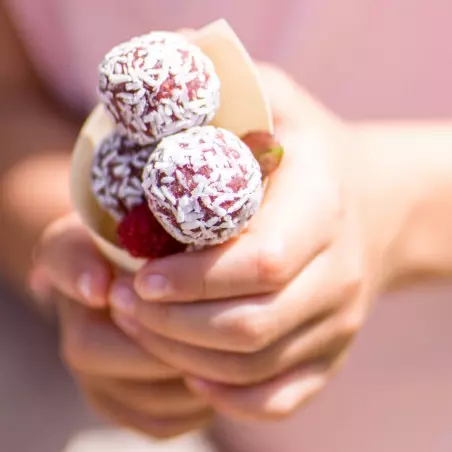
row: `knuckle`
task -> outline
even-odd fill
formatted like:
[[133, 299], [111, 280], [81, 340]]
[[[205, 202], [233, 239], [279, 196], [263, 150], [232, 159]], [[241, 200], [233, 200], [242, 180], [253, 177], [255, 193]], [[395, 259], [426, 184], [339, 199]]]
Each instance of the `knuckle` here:
[[290, 280], [291, 276], [289, 268], [287, 264], [287, 250], [284, 243], [282, 241], [267, 245], [261, 246], [256, 257], [256, 264], [258, 272], [259, 283], [267, 287], [275, 288], [275, 289], [285, 286]]
[[257, 352], [263, 350], [268, 344], [272, 337], [273, 329], [269, 316], [261, 312], [256, 312], [256, 309], [248, 309], [250, 310], [246, 313], [241, 312], [241, 315], [234, 319], [227, 327], [228, 338], [234, 338], [235, 346], [238, 352], [251, 353]]
[[363, 315], [357, 310], [353, 310], [348, 313], [344, 317], [342, 321], [342, 333], [345, 339], [349, 339], [355, 336], [360, 330], [362, 326], [363, 322]]
[[325, 386], [327, 379], [326, 375], [323, 375], [315, 385], [313, 385], [305, 391], [297, 396], [289, 398], [285, 397], [278, 398], [272, 403], [267, 404], [261, 407], [259, 414], [260, 419], [264, 421], [278, 421], [283, 420], [292, 416], [302, 407], [306, 407]]
[[363, 290], [364, 280], [363, 274], [359, 269], [353, 272], [349, 272], [348, 276], [343, 281], [341, 285], [341, 297], [345, 304], [346, 313], [342, 314], [340, 331], [342, 336], [347, 340], [355, 336], [362, 326], [364, 320], [364, 316], [362, 310], [357, 308], [356, 303], [357, 298]]
[[345, 318], [344, 325], [344, 329], [346, 336], [351, 337], [355, 336], [361, 328], [363, 324], [363, 315], [358, 311], [354, 311], [348, 314]]
[[342, 298], [346, 299], [350, 299], [356, 297], [356, 295], [360, 293], [363, 287], [364, 281], [364, 273], [361, 265], [349, 265], [348, 268], [346, 277], [343, 278], [340, 284], [340, 293], [342, 294]]

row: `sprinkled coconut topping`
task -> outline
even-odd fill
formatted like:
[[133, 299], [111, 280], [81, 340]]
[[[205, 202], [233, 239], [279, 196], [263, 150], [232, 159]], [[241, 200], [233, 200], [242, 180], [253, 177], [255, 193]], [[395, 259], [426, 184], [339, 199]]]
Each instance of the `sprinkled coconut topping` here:
[[155, 146], [141, 147], [127, 138], [113, 132], [104, 139], [96, 149], [91, 168], [91, 188], [100, 206], [105, 210], [118, 222], [122, 220], [125, 214], [144, 202], [144, 194], [141, 182], [142, 171]]
[[105, 57], [100, 65], [99, 94], [108, 111], [117, 124], [119, 132], [141, 145], [155, 143], [165, 136], [208, 123], [212, 119], [219, 107], [220, 97], [220, 82], [210, 59], [197, 47], [191, 44], [183, 37], [175, 33], [165, 32], [153, 32], [147, 35], [137, 37], [112, 49]]
[[247, 146], [237, 137], [229, 131], [211, 126], [194, 128], [163, 139], [151, 155], [143, 173], [143, 186], [151, 211], [166, 230], [180, 242], [197, 246], [213, 245], [222, 243], [239, 234], [259, 207], [263, 194], [261, 173], [258, 163]]

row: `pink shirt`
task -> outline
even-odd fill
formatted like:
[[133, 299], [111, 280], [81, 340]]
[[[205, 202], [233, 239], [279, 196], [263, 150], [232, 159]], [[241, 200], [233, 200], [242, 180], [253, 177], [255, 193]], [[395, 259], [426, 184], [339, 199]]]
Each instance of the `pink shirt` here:
[[[253, 55], [279, 64], [334, 110], [350, 118], [387, 117], [433, 118], [452, 116], [452, 65], [450, 20], [452, 16], [452, 2], [448, 0], [273, 0], [7, 0], [38, 70], [66, 101], [87, 111], [95, 101], [96, 71], [99, 60], [109, 48], [123, 39], [154, 29], [175, 29], [179, 27], [197, 27], [223, 16], [231, 23]], [[452, 451], [452, 385], [451, 332], [452, 304], [450, 288], [432, 287], [425, 290], [411, 290], [381, 302], [357, 343], [350, 363], [340, 375], [309, 408], [290, 421], [266, 426], [252, 426], [225, 421], [221, 427], [231, 443], [241, 452], [343, 452], [347, 451], [380, 452], [384, 451], [447, 452]]]

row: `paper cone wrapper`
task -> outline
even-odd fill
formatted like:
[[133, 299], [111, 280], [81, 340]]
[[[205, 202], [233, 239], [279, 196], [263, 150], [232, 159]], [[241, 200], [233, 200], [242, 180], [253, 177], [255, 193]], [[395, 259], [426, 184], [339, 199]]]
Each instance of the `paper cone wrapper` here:
[[[228, 130], [239, 136], [254, 131], [267, 131], [273, 134], [273, 125], [270, 108], [256, 67], [239, 39], [225, 20], [219, 20], [193, 33], [190, 37], [190, 41], [201, 49], [212, 61], [221, 82], [220, 107], [211, 124]], [[115, 125], [106, 112], [103, 105], [99, 104], [90, 115], [82, 128], [74, 148], [71, 167], [70, 182], [71, 194], [74, 206], [102, 254], [115, 265], [127, 272], [135, 272], [143, 266], [146, 260], [134, 258], [116, 244], [116, 225], [107, 213], [101, 210], [92, 193], [90, 178], [93, 155], [99, 143], [114, 129]]]

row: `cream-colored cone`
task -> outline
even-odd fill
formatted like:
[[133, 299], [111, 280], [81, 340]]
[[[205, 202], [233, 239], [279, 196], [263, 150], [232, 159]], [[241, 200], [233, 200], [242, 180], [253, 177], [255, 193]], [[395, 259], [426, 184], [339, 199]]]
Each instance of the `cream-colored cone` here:
[[[229, 130], [238, 136], [257, 130], [273, 132], [271, 112], [256, 68], [251, 58], [238, 38], [225, 20], [218, 20], [190, 35], [190, 40], [196, 45], [212, 60], [221, 82], [221, 105], [211, 124]], [[98, 105], [88, 118], [80, 133], [74, 148], [70, 177], [71, 193], [74, 206], [100, 250], [113, 264], [128, 272], [136, 272], [146, 260], [134, 258], [115, 244], [115, 226], [108, 214], [101, 210], [91, 191], [90, 174], [94, 151], [101, 140], [114, 129], [114, 123], [106, 113], [102, 104]]]

